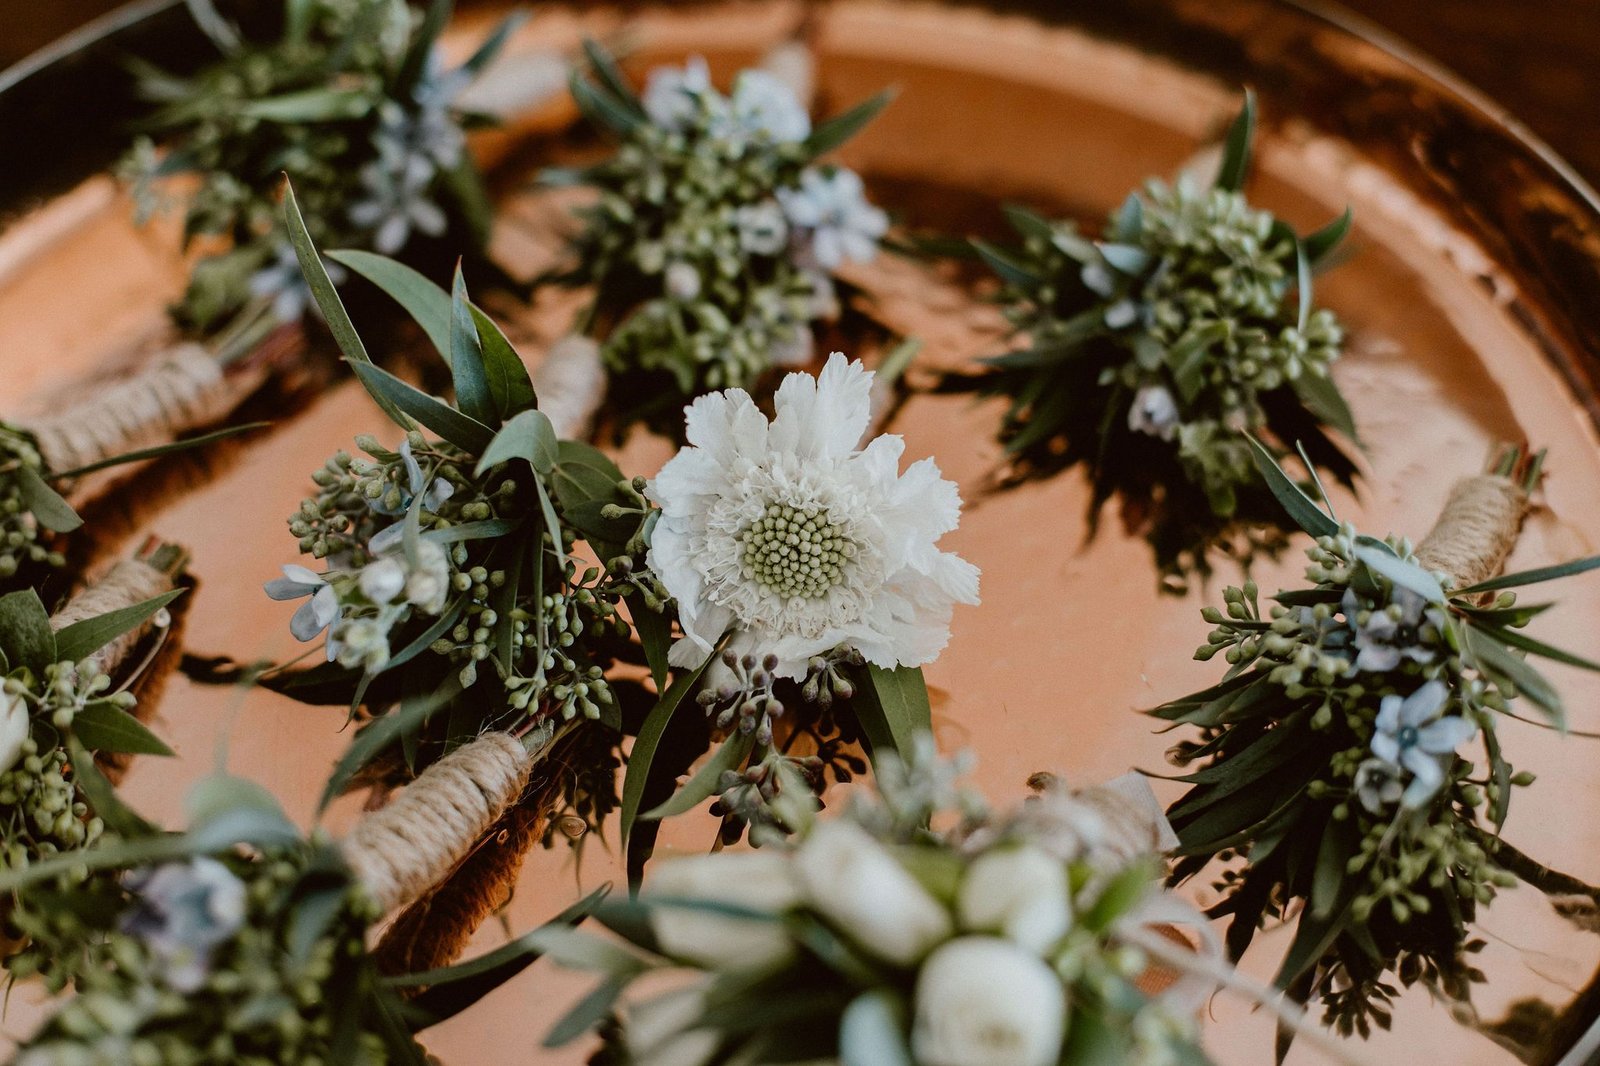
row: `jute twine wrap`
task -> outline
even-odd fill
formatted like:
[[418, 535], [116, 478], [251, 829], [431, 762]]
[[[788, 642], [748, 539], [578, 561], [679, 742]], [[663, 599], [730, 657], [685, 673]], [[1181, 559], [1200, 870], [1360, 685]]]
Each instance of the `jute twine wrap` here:
[[385, 914], [415, 902], [453, 871], [482, 836], [520, 796], [529, 779], [532, 763], [521, 741], [506, 732], [494, 732], [462, 746], [429, 767], [382, 809], [364, 816], [342, 844], [343, 857]]
[[606, 373], [600, 357], [599, 346], [592, 338], [569, 334], [556, 342], [533, 372], [532, 381], [538, 400], [539, 410], [549, 417], [558, 440], [582, 440], [588, 436], [594, 416], [605, 395]]
[[[99, 580], [72, 597], [50, 620], [52, 630], [59, 631], [72, 624], [139, 604], [169, 591], [174, 587], [173, 578], [140, 559], [127, 559], [119, 562]], [[140, 626], [120, 636], [89, 656], [81, 665], [80, 674], [91, 676], [96, 673], [114, 674], [144, 634], [146, 627]]]
[[62, 472], [89, 465], [127, 452], [170, 442], [188, 430], [213, 423], [228, 414], [239, 398], [225, 380], [220, 364], [199, 345], [185, 343], [171, 350], [159, 363], [138, 374], [106, 386], [69, 409], [27, 425], [50, 471]]
[[1429, 571], [1441, 571], [1449, 575], [1453, 587], [1462, 588], [1490, 579], [1498, 574], [1517, 540], [1521, 521], [1529, 504], [1526, 492], [1511, 480], [1498, 475], [1486, 474], [1461, 480], [1454, 486], [1436, 523], [1416, 549], [1417, 562]]

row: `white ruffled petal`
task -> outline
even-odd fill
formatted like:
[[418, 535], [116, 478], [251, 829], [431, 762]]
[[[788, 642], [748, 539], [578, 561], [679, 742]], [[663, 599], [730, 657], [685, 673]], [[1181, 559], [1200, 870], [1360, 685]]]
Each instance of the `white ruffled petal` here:
[[818, 378], [799, 373], [787, 375], [774, 400], [776, 415], [772, 424], [770, 446], [773, 450], [794, 455], [802, 459], [846, 455], [853, 451], [867, 427], [870, 417], [870, 391], [873, 374], [840, 353], [831, 354]]

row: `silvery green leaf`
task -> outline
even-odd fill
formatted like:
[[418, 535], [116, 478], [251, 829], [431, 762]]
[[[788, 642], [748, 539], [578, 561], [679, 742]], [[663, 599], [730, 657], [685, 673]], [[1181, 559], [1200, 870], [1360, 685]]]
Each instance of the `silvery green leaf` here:
[[41, 526], [48, 530], [61, 533], [70, 532], [82, 526], [83, 521], [67, 501], [48, 484], [33, 467], [25, 464], [17, 466], [15, 473], [24, 504]]
[[79, 662], [122, 635], [132, 631], [180, 596], [187, 590], [179, 588], [129, 607], [115, 610], [68, 625], [56, 633], [56, 654], [61, 661]]
[[1435, 576], [1414, 563], [1402, 559], [1390, 552], [1380, 552], [1366, 545], [1358, 544], [1355, 548], [1355, 557], [1370, 570], [1386, 578], [1395, 585], [1415, 593], [1431, 603], [1443, 605], [1446, 598], [1442, 587]]

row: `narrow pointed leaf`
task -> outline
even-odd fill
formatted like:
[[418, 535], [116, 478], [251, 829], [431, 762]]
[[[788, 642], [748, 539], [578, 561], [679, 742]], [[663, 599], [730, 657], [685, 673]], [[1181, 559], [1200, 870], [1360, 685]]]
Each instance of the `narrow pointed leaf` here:
[[77, 712], [72, 721], [71, 728], [74, 736], [89, 750], [99, 752], [171, 756], [175, 754], [171, 748], [132, 715], [109, 701], [101, 700], [89, 704]]
[[63, 497], [43, 479], [33, 467], [19, 464], [15, 472], [24, 504], [41, 526], [50, 531], [61, 533], [70, 532], [82, 526], [83, 520]]
[[407, 420], [401, 424], [410, 427], [410, 418], [471, 454], [481, 454], [495, 437], [493, 429], [436, 398], [424, 393], [390, 373], [370, 363], [354, 362], [352, 368], [367, 390], [382, 407], [394, 409], [395, 414]]
[[490, 390], [502, 419], [508, 419], [537, 405], [537, 397], [525, 362], [497, 324], [476, 305], [470, 305], [480, 340], [484, 368]]
[[1575, 575], [1600, 568], [1600, 554], [1566, 563], [1508, 574], [1465, 588], [1453, 590], [1454, 596], [1473, 596], [1480, 593], [1534, 584]]
[[462, 413], [492, 428], [499, 424], [498, 410], [490, 391], [476, 324], [470, 308], [462, 270], [458, 262], [453, 281], [451, 303], [450, 362], [457, 406]]
[[448, 366], [451, 356], [451, 295], [419, 272], [391, 258], [356, 249], [328, 251], [327, 258], [346, 266], [378, 287], [396, 301], [424, 331]]
[[115, 610], [68, 625], [56, 633], [56, 655], [60, 661], [79, 662], [122, 635], [137, 628], [186, 591], [180, 587], [132, 606]]
[[1250, 163], [1252, 143], [1256, 124], [1256, 100], [1253, 90], [1246, 89], [1243, 107], [1231, 126], [1225, 141], [1223, 158], [1216, 181], [1216, 187], [1224, 190], [1237, 191], [1242, 185]]
[[1271, 491], [1295, 523], [1303, 530], [1314, 537], [1332, 536], [1338, 533], [1338, 523], [1321, 510], [1283, 470], [1276, 460], [1254, 436], [1246, 434], [1246, 438], [1251, 447], [1252, 457]]
[[890, 103], [896, 94], [894, 90], [884, 90], [840, 115], [817, 126], [805, 142], [805, 147], [809, 155], [814, 158], [831, 151], [848, 141]]
[[738, 769], [754, 748], [755, 732], [747, 733], [736, 731], [668, 801], [638, 816], [650, 820], [662, 820], [688, 812], [720, 791], [722, 774], [726, 771]]

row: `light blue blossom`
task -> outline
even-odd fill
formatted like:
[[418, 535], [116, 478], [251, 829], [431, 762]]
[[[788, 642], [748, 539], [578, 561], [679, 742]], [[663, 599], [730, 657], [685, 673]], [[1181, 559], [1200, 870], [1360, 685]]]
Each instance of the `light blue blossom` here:
[[1171, 441], [1176, 433], [1180, 418], [1176, 401], [1169, 390], [1158, 384], [1147, 384], [1137, 390], [1128, 413], [1128, 426], [1130, 430], [1153, 436], [1165, 441]]
[[[251, 274], [246, 285], [253, 298], [271, 298], [274, 317], [281, 322], [297, 322], [313, 304], [309, 287], [305, 280], [293, 246], [285, 241], [276, 248], [272, 261]], [[349, 274], [339, 264], [324, 261], [331, 282], [342, 283]]]
[[1408, 589], [1396, 588], [1392, 602], [1386, 607], [1368, 611], [1352, 589], [1347, 589], [1340, 606], [1354, 633], [1354, 645], [1359, 650], [1354, 664], [1357, 670], [1383, 672], [1395, 669], [1405, 660], [1426, 664], [1436, 659], [1436, 651], [1423, 642], [1430, 626], [1435, 633], [1443, 626], [1442, 613], [1428, 608], [1425, 599]]
[[[414, 456], [409, 437], [399, 445], [397, 451], [406, 469], [406, 484], [400, 493], [398, 503], [391, 505], [385, 502], [387, 493], [368, 501], [370, 508], [377, 513], [391, 517], [405, 514], [417, 494], [426, 490], [423, 506], [427, 511], [436, 513], [441, 505], [453, 495], [454, 487], [447, 479], [436, 477], [429, 486], [418, 461]], [[374, 551], [381, 550], [374, 539]], [[391, 535], [398, 538], [398, 531]]]
[[1392, 693], [1382, 698], [1371, 743], [1372, 754], [1382, 766], [1370, 768], [1365, 781], [1357, 786], [1363, 803], [1370, 811], [1381, 807], [1387, 797], [1392, 797], [1402, 771], [1409, 771], [1413, 778], [1399, 797], [1403, 808], [1415, 810], [1435, 795], [1444, 781], [1444, 759], [1476, 734], [1476, 724], [1462, 716], [1439, 717], [1449, 698], [1449, 689], [1442, 681], [1428, 681], [1407, 697]]
[[768, 200], [761, 203], [741, 206], [735, 211], [741, 249], [748, 254], [767, 256], [776, 255], [783, 250], [788, 240], [789, 230], [783, 209], [777, 202]]
[[431, 160], [421, 155], [410, 155], [398, 166], [392, 167], [380, 158], [362, 169], [361, 179], [367, 190], [367, 196], [350, 207], [349, 218], [356, 225], [373, 232], [372, 247], [382, 254], [393, 255], [402, 249], [410, 238], [413, 228], [430, 236], [439, 236], [446, 230], [447, 218], [443, 210], [429, 196], [437, 171]]
[[731, 121], [740, 133], [752, 138], [765, 137], [776, 143], [795, 143], [805, 140], [811, 133], [810, 116], [789, 86], [770, 72], [751, 68], [740, 73], [735, 83], [731, 101]]
[[887, 213], [866, 200], [862, 179], [853, 171], [845, 168], [811, 169], [802, 172], [798, 188], [780, 189], [777, 194], [789, 223], [809, 237], [809, 253], [818, 265], [830, 271], [838, 268], [848, 259], [858, 262], [869, 262], [877, 255], [879, 239], [888, 231]]
[[244, 923], [247, 895], [245, 884], [220, 861], [201, 856], [184, 862], [173, 862], [132, 872], [124, 880], [134, 899], [134, 907], [121, 919], [121, 931], [141, 941], [158, 960], [162, 977], [176, 991], [193, 994], [208, 978], [213, 952], [235, 935]]
[[708, 68], [702, 56], [692, 56], [683, 67], [659, 67], [650, 72], [641, 101], [646, 114], [655, 125], [669, 131], [682, 132], [698, 118], [702, 107], [709, 103], [713, 107], [726, 105], [711, 87]]
[[[264, 587], [266, 594], [274, 600], [283, 601], [309, 596], [308, 602], [300, 606], [291, 618], [290, 631], [296, 639], [305, 643], [313, 640], [340, 615], [340, 604], [336, 591], [327, 581], [325, 575], [319, 575], [302, 566], [291, 564], [282, 566], [283, 577], [269, 581]], [[328, 657], [330, 661], [334, 658], [334, 649], [330, 644]]]

